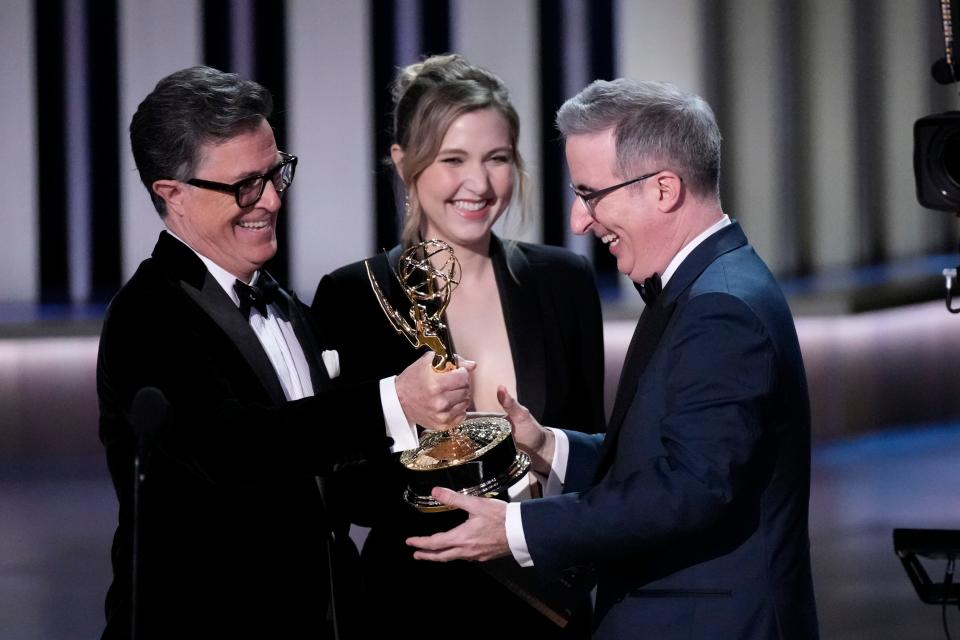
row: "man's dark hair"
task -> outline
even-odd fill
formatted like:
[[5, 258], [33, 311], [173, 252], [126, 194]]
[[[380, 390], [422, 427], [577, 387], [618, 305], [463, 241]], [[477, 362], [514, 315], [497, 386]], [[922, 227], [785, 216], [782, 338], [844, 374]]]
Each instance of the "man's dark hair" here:
[[140, 104], [130, 123], [130, 140], [136, 166], [154, 205], [161, 218], [166, 214], [165, 201], [153, 192], [152, 185], [156, 180], [167, 179], [187, 180], [192, 177], [199, 159], [198, 150], [203, 144], [221, 142], [240, 134], [254, 130], [272, 114], [273, 102], [270, 92], [258, 83], [205, 66], [197, 66], [175, 72], [159, 81], [154, 89]]

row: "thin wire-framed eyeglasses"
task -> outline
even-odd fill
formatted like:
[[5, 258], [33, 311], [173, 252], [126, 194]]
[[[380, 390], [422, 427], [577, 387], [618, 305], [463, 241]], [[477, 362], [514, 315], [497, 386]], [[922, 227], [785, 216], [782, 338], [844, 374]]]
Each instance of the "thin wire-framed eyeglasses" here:
[[635, 183], [645, 180], [662, 172], [664, 170], [658, 170], [599, 190], [587, 192], [583, 192], [578, 189], [572, 184], [569, 185], [571, 189], [578, 198], [589, 215], [595, 219], [595, 204], [597, 200], [617, 190]]

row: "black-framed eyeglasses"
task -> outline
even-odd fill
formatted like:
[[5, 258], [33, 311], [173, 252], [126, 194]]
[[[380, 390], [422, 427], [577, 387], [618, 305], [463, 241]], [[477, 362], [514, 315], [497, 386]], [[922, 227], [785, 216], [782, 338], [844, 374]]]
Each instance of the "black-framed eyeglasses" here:
[[664, 170], [658, 170], [599, 190], [587, 192], [583, 192], [579, 190], [572, 184], [569, 185], [571, 189], [578, 198], [585, 209], [591, 217], [595, 218], [595, 201], [617, 190], [635, 183], [645, 180], [662, 172]]
[[262, 196], [267, 180], [271, 181], [279, 196], [283, 197], [286, 190], [291, 184], [293, 180], [298, 159], [297, 157], [280, 151], [281, 161], [265, 174], [251, 176], [232, 184], [223, 183], [194, 178], [187, 180], [187, 184], [201, 188], [232, 194], [240, 208], [247, 208], [257, 203]]

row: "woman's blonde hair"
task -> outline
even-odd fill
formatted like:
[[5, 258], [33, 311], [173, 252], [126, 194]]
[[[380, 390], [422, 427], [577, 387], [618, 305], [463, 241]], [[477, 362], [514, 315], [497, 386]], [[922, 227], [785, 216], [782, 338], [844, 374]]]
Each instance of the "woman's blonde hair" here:
[[[473, 65], [460, 54], [433, 55], [418, 63], [410, 65], [400, 71], [392, 86], [394, 106], [393, 119], [393, 140], [404, 152], [398, 171], [406, 185], [414, 185], [422, 173], [435, 159], [447, 130], [456, 119], [465, 113], [490, 108], [500, 113], [507, 123], [518, 187], [521, 221], [524, 217], [529, 179], [518, 147], [519, 137], [519, 117], [509, 98], [508, 91], [499, 77], [484, 68]], [[401, 235], [402, 244], [409, 245], [417, 240], [422, 217], [422, 210], [416, 197], [410, 197], [410, 192], [402, 184], [405, 214]]]

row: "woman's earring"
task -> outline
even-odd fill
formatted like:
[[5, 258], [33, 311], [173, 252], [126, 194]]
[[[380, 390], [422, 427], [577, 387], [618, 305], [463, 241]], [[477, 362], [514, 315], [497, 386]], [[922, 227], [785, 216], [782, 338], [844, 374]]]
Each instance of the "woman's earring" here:
[[409, 216], [411, 212], [410, 194], [406, 191], [404, 202], [404, 211], [406, 216]]

